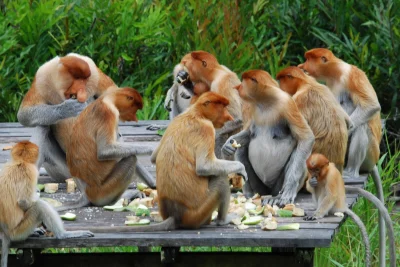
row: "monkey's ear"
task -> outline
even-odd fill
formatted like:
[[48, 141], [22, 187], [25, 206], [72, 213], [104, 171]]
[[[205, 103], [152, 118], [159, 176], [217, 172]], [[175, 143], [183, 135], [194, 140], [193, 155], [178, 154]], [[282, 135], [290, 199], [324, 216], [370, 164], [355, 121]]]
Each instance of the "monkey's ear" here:
[[202, 63], [203, 67], [207, 67], [207, 62], [204, 60], [202, 60]]
[[126, 96], [126, 99], [132, 101], [134, 98], [131, 96]]
[[328, 61], [326, 57], [325, 56], [321, 56], [321, 60], [325, 63]]
[[258, 82], [256, 78], [252, 77], [250, 77], [251, 81], [258, 84]]

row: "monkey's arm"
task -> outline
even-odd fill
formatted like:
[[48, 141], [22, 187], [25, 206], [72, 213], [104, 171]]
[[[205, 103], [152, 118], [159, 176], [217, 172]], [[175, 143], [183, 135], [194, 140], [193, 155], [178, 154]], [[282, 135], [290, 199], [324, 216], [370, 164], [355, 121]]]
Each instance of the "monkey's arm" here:
[[378, 112], [380, 112], [381, 108], [378, 102], [366, 107], [358, 106], [356, 108], [350, 116], [351, 121], [352, 121], [354, 126], [353, 128], [355, 129], [361, 125], [366, 123]]
[[71, 117], [77, 116], [87, 105], [86, 103], [81, 103], [74, 99], [70, 99], [65, 101], [60, 104], [55, 105], [41, 104], [29, 106], [22, 104], [17, 114], [18, 120], [22, 125], [29, 127], [41, 126], [45, 126], [52, 125], [56, 123], [60, 120]]
[[286, 111], [284, 115], [289, 125], [292, 134], [297, 141], [297, 146], [292, 153], [289, 162], [286, 164], [289, 164], [285, 172], [285, 178], [282, 190], [282, 194], [280, 204], [286, 204], [294, 201], [300, 181], [304, 176], [306, 172], [306, 159], [310, 156], [315, 139], [312, 131], [306, 121], [297, 108], [296, 104], [292, 101], [289, 101]]
[[231, 139], [232, 141], [233, 139], [237, 141], [237, 143], [243, 146], [247, 146], [249, 144], [250, 140], [250, 130], [248, 129], [246, 129], [242, 131], [228, 138], [228, 139], [223, 146], [221, 150], [222, 150], [222, 155], [231, 156], [236, 153], [237, 148], [233, 147], [231, 143]]
[[202, 147], [196, 148], [196, 174], [199, 176], [226, 176], [232, 173], [236, 173], [242, 176], [247, 182], [247, 174], [245, 168], [243, 164], [237, 161], [220, 160], [216, 158], [214, 153], [214, 149], [207, 151]]
[[97, 156], [98, 160], [114, 160], [118, 159], [125, 158], [132, 155], [151, 154], [154, 150], [148, 146], [143, 146], [113, 141], [115, 140], [116, 131], [113, 129], [107, 129], [108, 125], [103, 125], [98, 129], [98, 133], [96, 137], [97, 149]]

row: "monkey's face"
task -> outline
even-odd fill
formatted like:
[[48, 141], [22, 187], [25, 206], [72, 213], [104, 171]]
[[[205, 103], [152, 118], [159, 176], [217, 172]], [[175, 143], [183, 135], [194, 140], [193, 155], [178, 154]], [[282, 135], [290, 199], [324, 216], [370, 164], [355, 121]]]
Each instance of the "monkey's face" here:
[[75, 98], [80, 102], [86, 102], [87, 98], [87, 94], [86, 85], [88, 80], [91, 75], [89, 64], [84, 60], [78, 57], [72, 55], [68, 55], [59, 59], [61, 64], [60, 73], [61, 76], [65, 81], [69, 81], [69, 86], [64, 92], [64, 96], [66, 99]]
[[227, 106], [221, 104], [217, 104], [213, 103], [211, 105], [213, 106], [209, 111], [215, 110], [211, 113], [210, 111], [209, 115], [211, 120], [214, 126], [214, 128], [218, 129], [223, 127], [225, 123], [229, 121], [233, 121], [234, 119], [230, 114], [227, 109]]
[[181, 61], [181, 63], [185, 68], [189, 74], [190, 78], [193, 82], [200, 82], [206, 79], [210, 79], [209, 75], [218, 64], [218, 62], [215, 57], [209, 53], [204, 51], [195, 51], [191, 53], [186, 55], [185, 55]]
[[119, 120], [124, 121], [133, 121], [137, 122], [138, 120], [136, 115], [137, 111], [137, 110], [142, 109], [143, 105], [143, 101], [142, 98], [139, 93], [135, 89], [131, 88], [123, 88], [116, 91], [116, 94], [115, 105], [118, 110], [120, 114]]
[[299, 64], [298, 67], [302, 69], [315, 78], [321, 81], [324, 81], [325, 74], [330, 71], [329, 70], [330, 63], [336, 61], [337, 59], [331, 51], [327, 49], [323, 48], [318, 48], [307, 51], [305, 54], [306, 61], [302, 64]]
[[215, 128], [222, 128], [227, 121], [233, 121], [234, 119], [228, 111], [227, 107], [229, 104], [229, 100], [222, 96], [213, 92], [206, 92], [200, 96], [198, 100], [195, 102], [194, 107], [196, 109], [200, 112], [202, 116], [206, 118], [212, 122]]
[[279, 81], [279, 85], [282, 90], [286, 92], [290, 95], [294, 95], [299, 87], [301, 83], [301, 81], [299, 78], [295, 77], [290, 73], [288, 73], [283, 76], [280, 76]]
[[320, 177], [320, 176], [322, 169], [329, 165], [329, 161], [324, 155], [317, 153], [315, 153], [311, 155], [310, 156], [306, 161], [307, 168], [311, 176], [312, 177], [316, 177], [316, 178]]

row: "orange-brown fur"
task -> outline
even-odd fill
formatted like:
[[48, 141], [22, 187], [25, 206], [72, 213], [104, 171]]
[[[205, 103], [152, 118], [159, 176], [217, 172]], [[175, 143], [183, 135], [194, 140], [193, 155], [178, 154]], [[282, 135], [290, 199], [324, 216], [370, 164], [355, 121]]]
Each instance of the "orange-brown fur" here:
[[0, 194], [1, 198], [0, 205], [0, 224], [4, 224], [12, 237], [13, 231], [20, 223], [24, 217], [24, 212], [17, 204], [19, 200], [24, 199], [33, 200], [36, 196], [36, 188], [38, 173], [38, 171], [35, 164], [38, 159], [39, 150], [36, 145], [28, 141], [23, 141], [16, 144], [11, 151], [12, 160], [6, 164], [0, 174]]
[[348, 116], [338, 103], [327, 87], [319, 83], [313, 78], [307, 75], [299, 67], [288, 67], [277, 73], [277, 80], [279, 80], [281, 89], [292, 95], [294, 101], [305, 119], [312, 130], [315, 137], [315, 142], [313, 148], [312, 153], [320, 153], [326, 155], [329, 160], [334, 163], [340, 172], [343, 171], [348, 139], [348, 132], [346, 124], [346, 119]]
[[[344, 183], [342, 176], [333, 163], [330, 163], [328, 159], [322, 154], [314, 153], [307, 159], [306, 163], [311, 177], [316, 177], [319, 184], [315, 187], [310, 187], [310, 181], [307, 182], [307, 190], [313, 194], [313, 198], [317, 201], [317, 206], [318, 206], [315, 217], [321, 218], [328, 213], [333, 213], [337, 211], [344, 212], [347, 207], [345, 200], [346, 199]], [[326, 198], [320, 198], [321, 193]], [[334, 202], [332, 206], [330, 204]]]
[[[182, 212], [180, 227], [197, 228], [206, 223], [217, 206], [219, 202], [219, 195], [214, 191], [211, 195], [208, 191], [209, 187], [209, 177], [199, 177], [196, 173], [196, 158], [199, 154], [203, 154], [208, 159], [212, 161], [216, 159], [214, 152], [215, 140], [215, 132], [214, 128], [221, 128], [225, 122], [233, 119], [225, 107], [229, 104], [229, 100], [212, 92], [209, 92], [201, 95], [197, 101], [185, 112], [176, 117], [170, 124], [165, 133], [161, 141], [159, 146], [153, 155], [156, 155], [157, 186], [159, 201], [160, 213], [164, 219], [178, 215], [177, 212]], [[179, 206], [179, 211], [173, 207], [173, 203]]]
[[118, 184], [110, 184], [109, 188], [99, 190], [98, 185], [102, 185], [114, 168], [118, 161], [116, 160], [98, 160], [97, 147], [100, 138], [114, 143], [117, 139], [116, 132], [119, 120], [124, 121], [137, 121], [136, 114], [137, 110], [142, 108], [143, 104], [141, 96], [135, 89], [129, 88], [121, 88], [105, 94], [89, 105], [76, 119], [71, 128], [72, 134], [70, 138], [66, 153], [67, 157], [67, 163], [72, 176], [82, 180], [87, 184], [86, 195], [91, 202], [95, 203], [102, 198], [112, 192], [120, 191], [121, 195], [126, 188]]
[[[306, 61], [298, 66], [307, 71], [312, 76], [319, 80], [325, 81], [336, 96], [336, 91], [342, 89], [344, 87], [350, 94], [351, 99], [355, 106], [360, 106], [364, 108], [379, 104], [376, 93], [364, 72], [353, 65], [350, 65], [350, 69], [348, 73], [343, 73], [343, 61], [335, 56], [330, 50], [322, 48], [316, 48], [306, 52], [305, 55]], [[382, 135], [382, 129], [380, 117], [380, 113], [378, 112], [369, 120], [368, 125], [373, 137], [369, 145], [369, 148], [367, 156], [371, 161], [375, 163], [378, 161], [380, 152], [379, 145]], [[339, 84], [339, 88], [335, 88], [334, 84]]]

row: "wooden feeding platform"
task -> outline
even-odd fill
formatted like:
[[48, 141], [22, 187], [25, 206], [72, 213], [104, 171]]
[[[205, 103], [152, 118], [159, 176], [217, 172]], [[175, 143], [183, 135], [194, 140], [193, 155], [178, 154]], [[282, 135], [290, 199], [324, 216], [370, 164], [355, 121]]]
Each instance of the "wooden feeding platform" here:
[[[10, 247], [20, 249], [16, 255], [9, 255], [9, 266], [18, 266], [34, 261], [34, 266], [162, 266], [166, 264], [172, 264], [176, 266], [259, 266], [267, 263], [271, 266], [313, 266], [314, 248], [329, 247], [333, 238], [346, 218], [330, 216], [317, 221], [304, 221], [303, 217], [277, 218], [279, 225], [286, 223], [300, 223], [300, 229], [291, 231], [262, 231], [259, 226], [252, 226], [245, 230], [240, 230], [234, 225], [218, 227], [213, 223], [200, 229], [194, 230], [179, 230], [164, 232], [138, 233], [98, 233], [92, 238], [63, 239], [61, 240], [50, 237], [29, 238], [22, 242], [13, 242]], [[73, 228], [98, 227], [124, 226], [125, 218], [131, 212], [118, 212], [105, 210], [101, 207], [87, 207], [70, 211], [77, 215], [76, 221], [65, 221], [64, 224]], [[145, 130], [147, 126], [151, 124], [167, 125], [169, 121], [142, 121], [138, 123], [121, 123], [119, 128], [125, 142], [139, 142], [156, 147], [161, 138], [156, 131]], [[10, 158], [10, 151], [2, 149], [19, 141], [28, 140], [31, 136], [33, 128], [26, 128], [18, 123], [0, 123], [0, 169]], [[123, 246], [139, 246], [139, 253], [99, 253], [39, 254], [43, 248], [78, 248], [101, 247], [120, 247]], [[181, 246], [234, 247], [270, 247], [272, 252], [214, 252], [210, 253], [178, 252]], [[63, 202], [75, 200], [79, 197], [79, 192], [67, 194], [65, 184], [60, 184], [59, 189], [55, 194], [41, 193], [41, 197], [53, 198]], [[300, 208], [304, 209], [306, 214], [311, 214], [315, 208], [310, 195], [304, 192], [300, 192], [295, 202]], [[138, 160], [155, 176], [155, 166], [150, 163], [149, 156], [141, 156]], [[345, 180], [346, 184], [355, 186], [364, 187], [367, 175], [354, 179]], [[349, 194], [346, 201], [350, 208], [357, 201], [357, 195]], [[41, 170], [39, 179], [39, 183], [47, 183], [51, 181], [45, 172]], [[147, 252], [149, 247], [161, 247], [161, 254], [154, 252]]]

